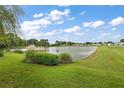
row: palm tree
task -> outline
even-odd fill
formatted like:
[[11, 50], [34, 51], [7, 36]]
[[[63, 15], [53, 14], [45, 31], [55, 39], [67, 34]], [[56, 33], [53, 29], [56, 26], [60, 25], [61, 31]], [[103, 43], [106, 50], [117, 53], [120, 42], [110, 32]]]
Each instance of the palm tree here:
[[0, 37], [6, 36], [6, 33], [12, 33], [18, 35], [22, 34], [19, 32], [21, 32], [19, 28], [20, 28], [19, 25], [19, 16], [23, 15], [24, 13], [22, 9], [18, 6], [10, 5], [0, 5]]

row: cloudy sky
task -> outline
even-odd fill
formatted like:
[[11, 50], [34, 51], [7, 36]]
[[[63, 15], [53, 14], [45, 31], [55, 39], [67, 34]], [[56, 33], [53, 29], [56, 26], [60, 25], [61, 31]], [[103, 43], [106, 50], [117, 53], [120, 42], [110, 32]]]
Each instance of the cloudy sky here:
[[106, 41], [112, 41], [116, 42], [120, 40], [122, 38], [124, 38], [124, 6], [77, 6], [49, 6], [44, 5], [40, 6], [21, 6], [24, 11], [25, 11], [25, 15], [21, 17], [21, 29], [25, 38], [28, 39], [34, 38], [39, 40], [42, 39], [49, 39], [50, 42], [53, 43], [57, 40], [62, 40], [78, 42], [85, 42], [89, 41], [93, 42]]

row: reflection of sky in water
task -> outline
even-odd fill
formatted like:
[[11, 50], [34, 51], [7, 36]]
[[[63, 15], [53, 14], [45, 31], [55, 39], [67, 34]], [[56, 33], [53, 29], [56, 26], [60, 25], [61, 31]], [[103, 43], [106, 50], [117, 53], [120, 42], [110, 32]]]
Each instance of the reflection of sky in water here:
[[49, 53], [57, 54], [64, 53], [69, 53], [72, 57], [74, 60], [79, 59], [81, 59], [86, 57], [97, 47], [92, 46], [88, 47], [76, 47], [72, 46], [74, 47], [53, 47], [49, 48]]

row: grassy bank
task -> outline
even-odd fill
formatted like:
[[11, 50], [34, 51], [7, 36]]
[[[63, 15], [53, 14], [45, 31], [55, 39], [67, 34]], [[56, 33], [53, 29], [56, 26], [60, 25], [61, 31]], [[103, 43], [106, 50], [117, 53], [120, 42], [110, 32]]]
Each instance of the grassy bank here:
[[5, 56], [1, 58], [0, 59], [0, 87], [46, 87], [59, 87], [63, 88], [68, 87], [124, 87], [124, 48], [114, 47], [98, 47], [96, 54], [89, 57], [89, 58], [82, 60], [80, 60], [71, 64], [68, 64], [56, 66], [46, 66], [34, 64], [27, 64], [23, 62], [24, 56], [23, 54], [11, 53], [5, 53]]

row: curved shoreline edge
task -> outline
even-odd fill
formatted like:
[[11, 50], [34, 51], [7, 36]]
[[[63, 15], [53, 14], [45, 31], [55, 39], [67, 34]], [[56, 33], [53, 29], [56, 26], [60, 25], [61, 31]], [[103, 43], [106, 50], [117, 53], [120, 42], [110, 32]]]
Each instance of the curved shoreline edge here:
[[96, 52], [98, 48], [98, 46], [97, 46], [90, 52], [89, 53], [87, 56], [88, 57], [86, 57], [81, 60], [87, 59], [96, 53]]
[[96, 52], [97, 48], [97, 46], [95, 46], [95, 48], [90, 52], [89, 52], [88, 56], [89, 56]]
[[98, 47], [99, 46], [95, 46], [95, 47], [91, 52], [90, 51], [86, 57], [76, 60], [74, 60], [74, 62], [78, 61], [82, 61], [90, 58], [91, 57], [92, 57], [96, 54]]

